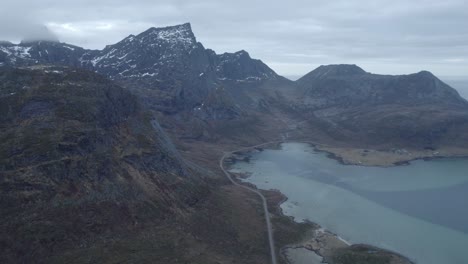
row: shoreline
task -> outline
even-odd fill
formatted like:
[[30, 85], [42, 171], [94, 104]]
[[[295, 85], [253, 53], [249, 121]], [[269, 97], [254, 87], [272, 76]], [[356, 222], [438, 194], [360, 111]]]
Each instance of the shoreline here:
[[[386, 252], [408, 261], [408, 263], [417, 264], [409, 258], [399, 253], [391, 250], [368, 244], [358, 243], [355, 244], [348, 241], [340, 236], [336, 233], [323, 227], [319, 224], [305, 218], [304, 222], [310, 223], [318, 227], [312, 230], [314, 234], [320, 234], [328, 238], [332, 238], [336, 239], [341, 242], [348, 247], [358, 246], [362, 246]], [[324, 255], [321, 251], [330, 245], [326, 242], [323, 247], [314, 248], [309, 246], [308, 242], [313, 239], [316, 239], [316, 236], [311, 236], [309, 241], [301, 241], [296, 244], [286, 245], [280, 248], [280, 252], [283, 258], [290, 264], [295, 264], [290, 262], [287, 256], [285, 251], [288, 249], [297, 249], [302, 248], [310, 251], [321, 257], [323, 261], [325, 261], [329, 256]], [[257, 186], [252, 184], [256, 188], [261, 191], [271, 191], [277, 193], [285, 198], [276, 204], [276, 208], [280, 213], [279, 217], [285, 217], [291, 220], [296, 223], [302, 223], [295, 220], [295, 218], [291, 216], [285, 215], [281, 206], [281, 205], [289, 200], [289, 198], [279, 190], [266, 190], [258, 189]], [[328, 262], [322, 262], [326, 264]]]
[[[265, 149], [275, 150], [280, 148], [281, 144], [286, 143], [300, 143], [307, 144], [317, 152], [325, 153], [327, 157], [336, 161], [343, 165], [352, 166], [377, 167], [385, 168], [399, 166], [406, 166], [416, 161], [425, 161], [449, 159], [468, 159], [468, 149], [456, 149], [452, 151], [452, 153], [441, 155], [441, 152], [435, 155], [433, 150], [416, 151], [410, 152], [403, 149], [407, 154], [396, 153], [395, 151], [385, 150], [380, 150], [356, 148], [346, 148], [334, 147], [315, 142], [303, 140], [283, 140], [281, 141], [276, 141], [265, 145], [265, 147], [245, 148], [245, 150], [235, 152], [234, 155], [242, 156], [247, 161], [249, 160], [251, 155], [247, 154], [255, 151], [262, 151]], [[367, 157], [372, 159], [370, 160], [359, 160], [353, 157]], [[442, 150], [444, 152], [451, 150]]]
[[[286, 262], [290, 264], [294, 264], [288, 258], [286, 254], [288, 249], [298, 249], [302, 248], [312, 252], [316, 254], [317, 256], [321, 257], [324, 262], [325, 256], [320, 252], [320, 248], [315, 249], [310, 247], [306, 244], [308, 240], [306, 240], [294, 244], [286, 245], [280, 248], [280, 252], [283, 258]], [[312, 224], [318, 228], [312, 230], [314, 234], [319, 233], [329, 235], [344, 243], [347, 246], [352, 246], [353, 244], [347, 241], [338, 235], [324, 228], [318, 224], [307, 219], [303, 221]], [[281, 209], [281, 205], [286, 202], [289, 198], [278, 190], [269, 190], [275, 192], [276, 192], [285, 197], [286, 198], [276, 204], [276, 208], [280, 213], [279, 217], [285, 217], [296, 223], [302, 223], [297, 221], [291, 216], [285, 215], [282, 208]], [[315, 239], [315, 236], [309, 236], [309, 240]]]
[[[447, 150], [441, 150], [441, 152], [429, 150], [416, 150], [408, 151], [403, 149], [403, 153], [397, 151], [383, 150], [379, 150], [356, 148], [344, 148], [332, 147], [305, 141], [297, 141], [299, 143], [304, 143], [308, 144], [316, 151], [326, 153], [327, 157], [335, 160], [343, 165], [374, 167], [381, 167], [385, 168], [399, 166], [406, 166], [416, 161], [426, 161], [448, 159], [468, 159], [468, 150], [463, 149]], [[295, 141], [289, 141], [289, 143], [294, 143]]]
[[[284, 198], [275, 204], [275, 208], [279, 213], [278, 217], [283, 217], [299, 224], [303, 222], [309, 223], [316, 227], [312, 229], [313, 235], [308, 235], [306, 239], [293, 244], [285, 245], [279, 249], [279, 254], [287, 263], [292, 264], [285, 253], [289, 249], [296, 249], [303, 248], [312, 252], [321, 257], [323, 261], [328, 261], [335, 251], [342, 250], [346, 248], [351, 249], [357, 247], [363, 247], [369, 250], [381, 252], [397, 259], [396, 263], [415, 264], [411, 259], [397, 252], [372, 245], [359, 243], [354, 244], [346, 240], [335, 233], [310, 220], [306, 219], [300, 222], [295, 220], [293, 216], [285, 215], [281, 206], [290, 199], [279, 190], [267, 190], [259, 189], [256, 185], [242, 181], [252, 176], [244, 173], [231, 172], [238, 183], [247, 186], [252, 187], [261, 192], [272, 192], [276, 193]], [[254, 151], [262, 151], [265, 149], [278, 149], [284, 143], [292, 143], [295, 141], [272, 142], [273, 148], [266, 147], [246, 149], [242, 151], [235, 152], [225, 160], [226, 165], [228, 169], [234, 164], [239, 161], [249, 162], [251, 156]], [[315, 151], [327, 153], [327, 157], [336, 160], [344, 165], [357, 165], [342, 162], [341, 158], [334, 153], [319, 149], [316, 144], [309, 142], [302, 141], [296, 143], [305, 143], [310, 145]], [[404, 164], [396, 164], [393, 166], [400, 166]], [[410, 165], [410, 161], [403, 165]]]

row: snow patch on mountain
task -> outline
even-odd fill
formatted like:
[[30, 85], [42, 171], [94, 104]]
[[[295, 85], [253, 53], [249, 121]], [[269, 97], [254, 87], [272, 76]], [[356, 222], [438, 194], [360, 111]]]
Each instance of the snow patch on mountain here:
[[70, 46], [64, 45], [63, 47], [68, 49], [72, 51], [73, 51], [76, 49]]
[[18, 45], [13, 45], [15, 46], [0, 47], [0, 50], [7, 54], [9, 56], [13, 56], [21, 58], [30, 58], [31, 56], [32, 55], [28, 52], [31, 50], [31, 47], [20, 46]]
[[4, 47], [0, 47], [0, 51], [1, 51], [7, 54], [7, 55], [11, 55], [11, 52], [8, 48]]
[[107, 46], [102, 50], [86, 50], [69, 44], [57, 42], [32, 43], [27, 46], [23, 44], [0, 43], [0, 52], [3, 52], [3, 64], [20, 66], [27, 65], [56, 63], [74, 66], [78, 66], [95, 71], [113, 80], [126, 80], [135, 81], [139, 78], [145, 83], [151, 87], [155, 81], [159, 81], [168, 87], [161, 88], [168, 90], [174, 88], [186, 87], [197, 91], [192, 93], [193, 101], [198, 101], [208, 90], [213, 89], [222, 81], [231, 82], [255, 82], [278, 77], [273, 71], [260, 61], [252, 59], [246, 51], [242, 51], [217, 55], [214, 51], [204, 48], [202, 44], [197, 42], [189, 23], [180, 25], [162, 28], [151, 28], [137, 35], [130, 35], [121, 41]]
[[157, 31], [153, 31], [152, 34], [155, 35], [158, 40], [160, 40], [173, 43], [192, 44], [193, 44], [193, 39], [190, 35], [189, 29], [185, 28], [175, 28], [173, 29]]
[[17, 56], [18, 56], [22, 58], [30, 58], [31, 56], [31, 54], [29, 52], [31, 48], [32, 47], [15, 46], [13, 47], [12, 47]]

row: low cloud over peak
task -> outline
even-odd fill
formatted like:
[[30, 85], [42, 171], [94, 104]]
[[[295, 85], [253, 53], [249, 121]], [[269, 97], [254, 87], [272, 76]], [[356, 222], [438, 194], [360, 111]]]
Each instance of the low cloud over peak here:
[[13, 9], [3, 9], [3, 6], [0, 15], [0, 39], [15, 42], [23, 41], [27, 42], [34, 41], [58, 41], [58, 37], [51, 31], [49, 29], [45, 24], [38, 20], [37, 21], [33, 18], [29, 16], [26, 10], [23, 15], [7, 13]]

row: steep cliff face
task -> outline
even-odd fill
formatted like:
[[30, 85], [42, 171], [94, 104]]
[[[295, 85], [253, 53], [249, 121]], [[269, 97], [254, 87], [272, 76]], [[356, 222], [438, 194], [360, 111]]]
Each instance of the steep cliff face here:
[[64, 68], [44, 68], [35, 70], [27, 69], [0, 69], [0, 176], [0, 213], [2, 217], [0, 228], [1, 262], [46, 262], [44, 258], [64, 253], [68, 248], [77, 248], [81, 245], [89, 245], [98, 240], [104, 241], [118, 236], [120, 232], [130, 232], [138, 229], [148, 223], [158, 223], [181, 215], [205, 195], [207, 186], [199, 174], [186, 165], [153, 118], [128, 91], [114, 84], [103, 77], [87, 71]]

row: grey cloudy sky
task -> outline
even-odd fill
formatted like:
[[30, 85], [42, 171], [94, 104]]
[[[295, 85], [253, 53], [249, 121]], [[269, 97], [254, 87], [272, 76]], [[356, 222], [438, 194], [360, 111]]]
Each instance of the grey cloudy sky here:
[[291, 1], [221, 0], [200, 0], [196, 1], [178, 0], [167, 1], [159, 0], [20, 0], [3, 0], [0, 11], [0, 39], [17, 41], [26, 35], [33, 37], [49, 33], [39, 25], [46, 25], [61, 41], [89, 48], [102, 48], [107, 44], [112, 44], [131, 34], [137, 34], [152, 26], [163, 26], [191, 22], [196, 37], [205, 47], [214, 49], [217, 53], [237, 51], [245, 48], [253, 57], [261, 59], [281, 75], [301, 75], [322, 64], [351, 63], [358, 64], [369, 72], [395, 74], [416, 72], [423, 69], [431, 71], [440, 76], [468, 76], [468, 0], [340, 0], [328, 1], [306, 0]]

